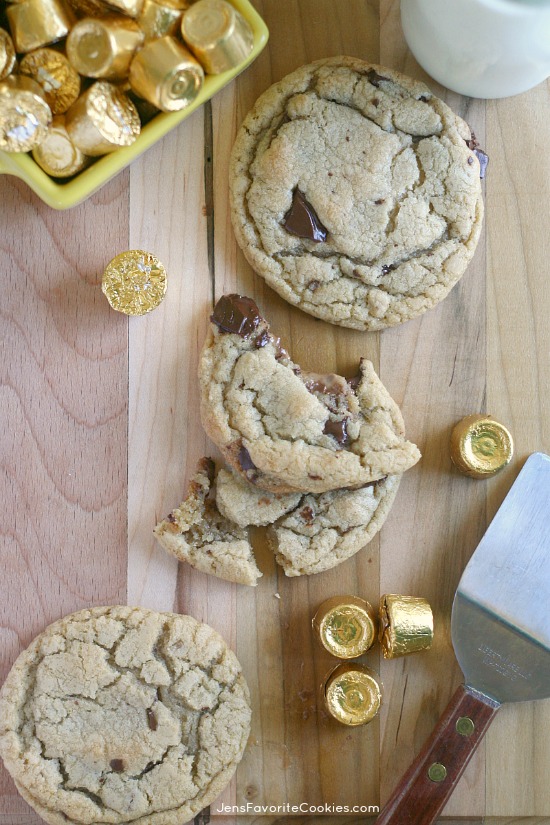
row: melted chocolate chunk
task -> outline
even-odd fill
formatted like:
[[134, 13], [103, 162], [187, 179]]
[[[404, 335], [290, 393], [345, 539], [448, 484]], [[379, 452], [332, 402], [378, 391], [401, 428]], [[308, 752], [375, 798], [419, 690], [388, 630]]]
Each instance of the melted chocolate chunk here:
[[332, 395], [341, 395], [345, 393], [346, 385], [347, 382], [341, 376], [334, 374], [328, 374], [324, 375], [312, 373], [307, 376], [305, 381], [305, 385], [309, 392]]
[[250, 337], [255, 331], [262, 319], [258, 308], [252, 299], [235, 294], [229, 294], [221, 297], [217, 303], [210, 320], [222, 331], [239, 335], [244, 338]]
[[347, 382], [352, 391], [355, 392], [357, 389], [362, 379], [362, 374], [358, 374], [352, 378]]
[[285, 214], [283, 225], [288, 232], [299, 237], [318, 243], [326, 241], [328, 233], [327, 229], [323, 226], [313, 208], [308, 202], [302, 192], [297, 187], [294, 191], [292, 205], [289, 211]]
[[480, 177], [482, 180], [485, 176], [487, 167], [489, 162], [489, 158], [487, 154], [482, 150], [475, 148], [474, 152], [478, 159], [480, 166]]
[[244, 445], [241, 445], [238, 455], [238, 460], [241, 468], [246, 474], [250, 471], [256, 471], [257, 469], [256, 465], [254, 464], [248, 451]]
[[158, 721], [155, 713], [151, 708], [147, 708], [146, 712], [148, 725], [151, 731], [156, 731], [158, 727]]
[[390, 265], [383, 265], [381, 268], [381, 272], [384, 276], [385, 275], [392, 271], [396, 268], [396, 265], [392, 264]]
[[469, 149], [474, 150], [478, 147], [479, 147], [479, 142], [476, 137], [475, 133], [471, 130], [471, 137], [470, 139], [465, 141]]
[[267, 330], [263, 330], [257, 338], [255, 339], [254, 344], [257, 349], [262, 348], [268, 344], [270, 340], [270, 336]]
[[367, 72], [367, 77], [370, 83], [374, 86], [378, 88], [381, 81], [388, 81], [388, 78], [379, 74], [373, 69], [372, 69]]
[[313, 519], [314, 515], [313, 510], [310, 506], [306, 506], [300, 511], [300, 515], [303, 520], [309, 523], [311, 523]]
[[347, 420], [345, 419], [338, 421], [333, 421], [329, 419], [325, 424], [323, 431], [326, 434], [335, 438], [338, 443], [342, 445], [346, 444], [349, 439], [347, 428]]
[[313, 292], [317, 290], [321, 284], [319, 280], [314, 279], [307, 284], [307, 288], [311, 291]]
[[125, 768], [124, 763], [122, 759], [114, 759], [110, 761], [110, 766], [113, 771], [117, 773], [121, 773], [123, 772]]

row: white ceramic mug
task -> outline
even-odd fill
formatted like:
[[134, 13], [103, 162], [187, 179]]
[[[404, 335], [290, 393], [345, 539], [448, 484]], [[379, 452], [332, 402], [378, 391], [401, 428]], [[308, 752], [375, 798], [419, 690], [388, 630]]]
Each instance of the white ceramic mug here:
[[475, 98], [497, 98], [518, 94], [538, 84], [550, 76], [550, 0], [401, 0], [401, 19], [406, 40], [414, 56], [427, 73], [449, 89]]

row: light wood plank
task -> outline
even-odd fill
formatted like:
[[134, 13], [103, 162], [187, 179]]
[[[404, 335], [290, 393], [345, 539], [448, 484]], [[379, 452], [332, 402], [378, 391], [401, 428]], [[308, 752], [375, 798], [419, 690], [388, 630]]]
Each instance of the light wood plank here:
[[[546, 83], [518, 97], [491, 102], [488, 107], [488, 148], [491, 159], [487, 204], [489, 253], [488, 260], [488, 410], [511, 429], [515, 440], [516, 456], [513, 462], [491, 485], [488, 496], [488, 514], [491, 519], [528, 454], [536, 450], [550, 451], [550, 420], [548, 412], [550, 381], [550, 333], [548, 322], [550, 311], [550, 286], [547, 274], [550, 244], [547, 222], [547, 206], [550, 193], [550, 166], [538, 159], [546, 156], [546, 139], [550, 126], [550, 84]], [[545, 815], [550, 809], [550, 789], [545, 778], [550, 773], [550, 745], [546, 732], [550, 724], [550, 701], [503, 707], [487, 738], [487, 813], [494, 815]]]
[[[459, 475], [449, 461], [448, 446], [451, 427], [466, 414], [485, 411], [486, 336], [485, 323], [485, 245], [483, 235], [473, 260], [463, 278], [442, 303], [419, 318], [381, 334], [381, 378], [401, 407], [409, 436], [419, 445], [424, 455], [420, 464], [405, 476], [391, 517], [381, 534], [381, 591], [425, 595], [434, 609], [435, 643], [430, 654], [381, 664], [387, 699], [382, 719], [381, 796], [384, 801], [433, 728], [461, 678], [450, 643], [450, 615], [452, 599], [462, 571], [485, 529], [485, 487]], [[482, 144], [485, 136], [484, 103], [452, 95], [426, 76], [408, 50], [401, 31], [398, 0], [381, 0], [381, 62], [422, 80], [472, 126]], [[448, 815], [483, 815], [485, 808], [485, 787], [482, 746], [465, 773], [444, 812]]]
[[[2, 506], [0, 533], [2, 572], [0, 579], [0, 677], [2, 681], [16, 657], [46, 625], [65, 614], [95, 604], [126, 602], [126, 480], [127, 352], [126, 319], [114, 317], [98, 286], [106, 262], [128, 242], [128, 204], [125, 174], [84, 205], [61, 217], [43, 206], [24, 185], [2, 177], [0, 264], [2, 291], [0, 335], [0, 416], [4, 424], [0, 448], [0, 499]], [[23, 803], [2, 765], [0, 772], [0, 791], [6, 823], [32, 823], [42, 821]]]

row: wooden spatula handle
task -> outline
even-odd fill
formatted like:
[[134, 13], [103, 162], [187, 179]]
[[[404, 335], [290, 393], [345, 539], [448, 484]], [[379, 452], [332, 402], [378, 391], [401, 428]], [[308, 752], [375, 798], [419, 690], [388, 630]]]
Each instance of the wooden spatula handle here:
[[408, 770], [404, 775], [377, 819], [375, 825], [432, 825], [452, 793], [460, 777], [499, 707], [498, 703], [462, 684], [455, 693], [430, 737]]

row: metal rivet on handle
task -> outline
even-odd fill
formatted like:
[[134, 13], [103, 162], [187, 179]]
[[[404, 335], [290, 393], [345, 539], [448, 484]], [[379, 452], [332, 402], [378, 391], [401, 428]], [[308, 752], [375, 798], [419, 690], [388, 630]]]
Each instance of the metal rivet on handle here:
[[475, 725], [472, 719], [468, 717], [459, 717], [456, 723], [456, 730], [460, 735], [465, 736], [469, 736], [473, 733], [475, 729]]
[[428, 768], [428, 776], [430, 780], [436, 782], [440, 782], [444, 780], [447, 775], [447, 771], [446, 767], [442, 763], [435, 762]]

